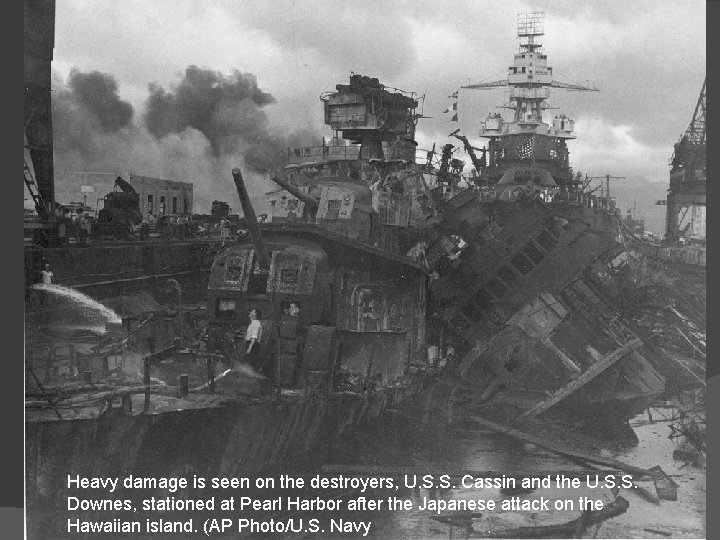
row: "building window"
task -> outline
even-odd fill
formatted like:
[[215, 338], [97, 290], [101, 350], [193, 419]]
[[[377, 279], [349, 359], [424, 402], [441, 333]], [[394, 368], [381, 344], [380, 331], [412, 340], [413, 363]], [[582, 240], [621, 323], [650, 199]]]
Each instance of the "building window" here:
[[177, 197], [173, 197], [172, 200], [172, 212], [173, 214], [177, 214]]
[[165, 197], [163, 196], [160, 197], [159, 211], [160, 215], [165, 215], [166, 212]]
[[153, 195], [148, 195], [147, 198], [147, 212], [149, 213], [153, 213], [154, 210], [153, 205]]

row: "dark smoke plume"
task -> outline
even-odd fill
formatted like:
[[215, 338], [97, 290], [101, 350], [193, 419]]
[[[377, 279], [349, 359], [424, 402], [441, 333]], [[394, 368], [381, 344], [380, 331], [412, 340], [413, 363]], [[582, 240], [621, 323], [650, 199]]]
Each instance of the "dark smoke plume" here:
[[180, 133], [189, 128], [194, 128], [205, 135], [215, 156], [227, 155], [239, 152], [243, 154], [247, 165], [258, 171], [265, 169], [269, 166], [266, 154], [268, 146], [278, 149], [278, 143], [269, 131], [267, 117], [261, 107], [275, 102], [274, 96], [258, 89], [256, 77], [252, 74], [233, 71], [228, 77], [218, 72], [189, 65], [182, 80], [171, 92], [156, 84], [151, 85], [144, 118], [148, 130], [159, 139], [171, 133]]
[[72, 96], [75, 102], [97, 118], [100, 126], [103, 131], [110, 133], [129, 125], [133, 115], [133, 108], [131, 104], [120, 99], [117, 92], [117, 83], [111, 75], [95, 71], [84, 73], [74, 69], [70, 72], [69, 85]]
[[129, 137], [134, 126], [132, 122], [133, 108], [131, 104], [120, 99], [117, 92], [117, 83], [112, 75], [95, 71], [84, 73], [73, 67], [66, 85], [58, 76], [54, 76], [52, 103], [54, 139], [56, 154], [56, 160], [61, 168], [71, 161], [76, 168], [83, 164], [94, 165], [100, 160], [111, 158], [113, 152], [107, 153], [103, 143], [110, 137]]
[[[212, 199], [227, 200], [236, 211], [240, 208], [230, 174], [234, 165], [243, 167], [253, 203], [261, 210], [265, 204], [264, 193], [275, 186], [261, 176], [273, 167], [282, 165], [286, 147], [320, 145], [320, 132], [311, 128], [294, 132], [271, 127], [263, 107], [275, 102], [274, 96], [259, 89], [254, 75], [235, 71], [228, 76], [214, 71], [190, 66], [179, 83], [167, 90], [158, 85], [150, 85], [142, 122], [133, 122], [133, 106], [118, 97], [116, 80], [112, 75], [96, 72], [82, 72], [74, 67], [67, 81], [55, 74], [53, 81], [53, 123], [56, 171], [94, 171], [121, 174], [129, 173], [194, 183], [195, 212], [208, 212]], [[64, 201], [77, 200], [78, 195], [69, 193]]]

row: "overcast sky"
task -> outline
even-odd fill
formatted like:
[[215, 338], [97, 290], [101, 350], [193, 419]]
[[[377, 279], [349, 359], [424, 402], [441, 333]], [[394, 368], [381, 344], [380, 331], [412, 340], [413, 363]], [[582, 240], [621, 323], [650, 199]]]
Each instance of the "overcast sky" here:
[[[272, 95], [277, 102], [262, 106], [271, 126], [289, 131], [310, 127], [324, 133], [320, 94], [348, 81], [351, 72], [377, 77], [386, 85], [424, 95], [423, 113], [434, 118], [420, 120], [417, 138], [422, 148], [447, 142], [447, 135], [457, 126], [478, 143], [477, 132], [488, 111], [507, 100], [502, 91], [460, 90], [457, 125], [442, 113], [455, 89], [472, 81], [503, 79], [517, 49], [516, 13], [538, 8], [545, 11], [544, 49], [557, 80], [595, 84], [601, 92], [553, 94], [549, 104], [563, 106], [559, 111], [575, 118], [578, 140], [570, 143], [572, 167], [589, 174], [636, 175], [666, 183], [673, 144], [689, 124], [705, 75], [705, 0], [601, 1], [552, 0], [527, 3], [515, 0], [409, 1], [274, 0], [270, 1], [217, 0], [59, 0], [56, 13], [54, 69], [60, 81], [67, 81], [72, 67], [84, 72], [97, 70], [115, 77], [119, 98], [132, 103], [137, 119], [143, 114], [151, 83], [170, 90], [180, 82], [189, 64], [230, 75], [232, 70], [256, 75], [258, 89]], [[151, 169], [137, 174], [162, 174]]]

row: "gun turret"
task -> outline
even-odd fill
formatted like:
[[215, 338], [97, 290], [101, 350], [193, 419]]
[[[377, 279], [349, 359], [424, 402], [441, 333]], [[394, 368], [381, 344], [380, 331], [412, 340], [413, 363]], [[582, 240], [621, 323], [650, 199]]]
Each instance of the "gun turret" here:
[[287, 191], [307, 205], [314, 214], [316, 212], [319, 206], [319, 201], [301, 190], [298, 187], [291, 184], [286, 180], [282, 178], [279, 174], [272, 174], [271, 179]]
[[238, 193], [252, 241], [255, 247], [258, 264], [262, 269], [269, 270], [270, 266], [270, 257], [259, 227], [256, 216], [248, 195], [240, 169], [236, 167], [232, 171], [234, 182]]

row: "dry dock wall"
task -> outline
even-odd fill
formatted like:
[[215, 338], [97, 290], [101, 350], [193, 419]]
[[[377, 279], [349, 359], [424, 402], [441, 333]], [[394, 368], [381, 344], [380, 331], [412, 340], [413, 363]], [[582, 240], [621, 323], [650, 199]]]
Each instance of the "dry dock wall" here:
[[[67, 509], [67, 475], [86, 477], [190, 477], [194, 474], [206, 477], [239, 477], [301, 470], [329, 455], [340, 437], [347, 437], [351, 429], [378, 416], [386, 404], [394, 404], [408, 390], [394, 389], [370, 394], [342, 394], [323, 398], [302, 398], [240, 403], [226, 406], [147, 415], [105, 417], [100, 419], [32, 421], [26, 422], [26, 481], [28, 540], [68, 538], [67, 519], [72, 517]], [[167, 492], [150, 493], [127, 490], [104, 496], [98, 491], [86, 492], [88, 498], [132, 499], [169, 496]], [[82, 512], [82, 519], [110, 519], [109, 513], [94, 518], [87, 512]], [[183, 493], [173, 493], [175, 497], [183, 497]], [[218, 493], [208, 492], [205, 498]]]
[[77, 247], [38, 249], [33, 248], [25, 250], [25, 264], [26, 280], [30, 283], [36, 281], [43, 262], [48, 262], [53, 270], [55, 283], [69, 286], [131, 278], [145, 275], [164, 274], [209, 269], [215, 252], [219, 246], [218, 242], [205, 241], [191, 242], [153, 242]]

